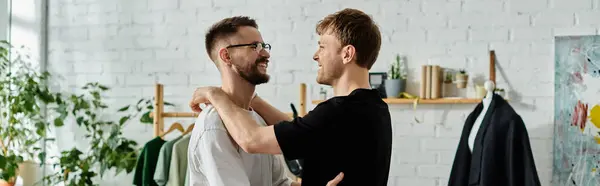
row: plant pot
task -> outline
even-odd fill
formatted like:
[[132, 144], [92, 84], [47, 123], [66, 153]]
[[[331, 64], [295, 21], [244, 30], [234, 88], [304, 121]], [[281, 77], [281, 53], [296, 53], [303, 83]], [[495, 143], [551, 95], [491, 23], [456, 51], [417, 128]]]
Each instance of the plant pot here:
[[495, 91], [495, 93], [502, 97], [506, 97], [505, 91]]
[[23, 183], [22, 185], [25, 186], [31, 186], [35, 185], [35, 183], [43, 181], [42, 180], [42, 168], [39, 164], [32, 161], [23, 161], [19, 166], [18, 174], [21, 179]]
[[385, 90], [387, 98], [397, 98], [401, 95], [399, 94], [405, 91], [406, 83], [406, 79], [386, 79], [384, 82]]
[[1, 180], [0, 178], [0, 186], [14, 186], [15, 184], [15, 182], [14, 181], [10, 183], [5, 181], [6, 180]]
[[32, 161], [28, 160], [25, 161], [20, 163], [18, 168], [17, 170], [17, 174], [15, 178], [9, 179], [11, 180], [10, 182], [0, 179], [0, 186], [15, 186], [17, 182], [17, 180], [20, 180], [19, 183], [20, 186], [32, 186], [39, 182], [43, 181], [42, 175], [41, 173], [42, 169], [40, 165]]
[[455, 80], [457, 88], [466, 88], [468, 80], [468, 75], [464, 74], [456, 74], [455, 79], [457, 80]]

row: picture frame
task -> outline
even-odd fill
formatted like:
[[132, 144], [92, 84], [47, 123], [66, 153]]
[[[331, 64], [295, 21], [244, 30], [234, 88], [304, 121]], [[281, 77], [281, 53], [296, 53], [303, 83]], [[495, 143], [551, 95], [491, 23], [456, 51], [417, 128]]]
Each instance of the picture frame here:
[[385, 88], [384, 83], [385, 79], [387, 79], [387, 73], [383, 72], [370, 72], [369, 75], [369, 82], [371, 86], [372, 89], [375, 89], [379, 91], [381, 97], [383, 98], [387, 98], [387, 96], [385, 92]]

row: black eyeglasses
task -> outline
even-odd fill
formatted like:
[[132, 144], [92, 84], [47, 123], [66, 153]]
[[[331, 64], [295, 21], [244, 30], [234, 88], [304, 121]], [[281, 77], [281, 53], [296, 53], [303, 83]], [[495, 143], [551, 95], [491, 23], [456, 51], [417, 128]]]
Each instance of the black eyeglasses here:
[[257, 43], [244, 44], [232, 45], [225, 47], [228, 48], [241, 47], [245, 46], [249, 46], [255, 50], [257, 52], [262, 50], [263, 49], [270, 51], [271, 49], [271, 45], [266, 43], [257, 42]]

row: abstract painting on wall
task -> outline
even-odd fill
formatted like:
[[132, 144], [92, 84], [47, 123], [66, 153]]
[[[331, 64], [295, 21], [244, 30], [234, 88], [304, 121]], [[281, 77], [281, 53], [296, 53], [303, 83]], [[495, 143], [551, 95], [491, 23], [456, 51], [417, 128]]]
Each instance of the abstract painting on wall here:
[[555, 90], [554, 139], [553, 185], [568, 186], [600, 186], [600, 36], [562, 36], [555, 38]]

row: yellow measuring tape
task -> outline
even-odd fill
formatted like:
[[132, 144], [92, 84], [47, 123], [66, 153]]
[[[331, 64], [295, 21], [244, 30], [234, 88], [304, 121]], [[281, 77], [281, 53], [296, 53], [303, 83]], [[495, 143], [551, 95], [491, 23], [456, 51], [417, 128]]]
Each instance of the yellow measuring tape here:
[[421, 123], [421, 121], [417, 119], [416, 114], [417, 105], [418, 105], [420, 98], [416, 96], [410, 94], [406, 92], [402, 92], [401, 94], [400, 92], [400, 97], [410, 99], [415, 99], [413, 100], [413, 104], [414, 118], [415, 122], [420, 123]]

